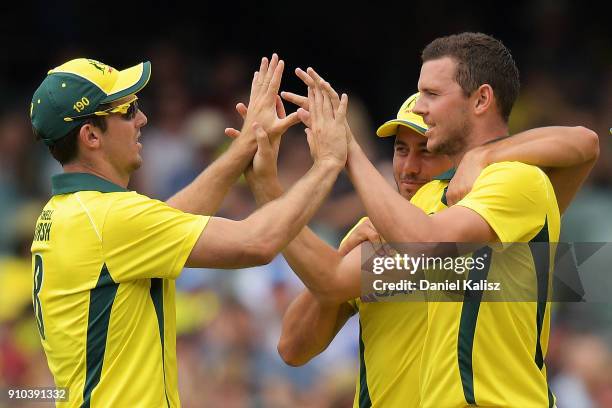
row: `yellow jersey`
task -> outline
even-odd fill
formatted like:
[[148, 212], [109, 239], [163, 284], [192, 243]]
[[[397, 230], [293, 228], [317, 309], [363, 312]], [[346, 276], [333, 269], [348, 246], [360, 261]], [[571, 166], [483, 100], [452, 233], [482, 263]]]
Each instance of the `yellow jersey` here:
[[69, 401], [57, 404], [62, 407], [177, 407], [180, 403], [177, 388], [175, 281], [210, 217], [185, 214], [161, 202], [127, 190], [92, 174], [78, 173], [65, 173], [52, 177], [53, 196], [45, 206], [37, 222], [32, 246], [33, 304], [41, 339], [56, 386], [68, 388]]
[[[427, 332], [423, 349], [420, 380], [421, 390], [421, 406], [427, 408], [480, 406], [528, 408], [554, 407], [555, 399], [548, 387], [544, 359], [546, 355], [550, 328], [550, 304], [547, 300], [551, 289], [555, 247], [560, 231], [560, 215], [553, 188], [546, 174], [536, 167], [516, 162], [501, 162], [489, 166], [482, 171], [471, 191], [457, 205], [469, 208], [479, 214], [494, 230], [503, 245], [481, 248], [481, 254], [488, 255], [486, 267], [480, 277], [512, 278], [516, 276], [527, 277], [522, 284], [529, 285], [537, 294], [537, 302], [485, 302], [481, 297], [468, 295], [460, 302], [428, 302]], [[412, 202], [430, 214], [444, 210], [446, 206], [445, 192], [454, 171], [450, 171], [424, 186], [413, 197]], [[532, 249], [529, 245], [509, 246], [514, 242], [531, 243], [536, 242], [543, 243], [545, 251]], [[477, 277], [472, 269], [467, 278]]]
[[[367, 298], [358, 298], [349, 302], [359, 315], [359, 371], [356, 383], [356, 391], [353, 407], [358, 408], [372, 407], [393, 408], [419, 408], [419, 373], [423, 343], [425, 335], [427, 319], [427, 306], [425, 302], [411, 301], [385, 301], [388, 293], [375, 293]], [[347, 239], [357, 226], [368, 219], [364, 217], [349, 232], [343, 240]]]

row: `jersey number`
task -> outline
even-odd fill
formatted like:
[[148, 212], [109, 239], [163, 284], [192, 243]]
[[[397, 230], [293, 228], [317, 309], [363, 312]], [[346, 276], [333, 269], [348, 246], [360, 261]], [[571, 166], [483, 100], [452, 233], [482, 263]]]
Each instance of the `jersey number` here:
[[39, 298], [39, 294], [42, 287], [43, 279], [43, 261], [41, 256], [37, 254], [34, 258], [34, 274], [33, 297], [33, 302], [35, 315], [38, 328], [41, 338], [45, 340], [45, 335], [43, 319], [41, 302]]

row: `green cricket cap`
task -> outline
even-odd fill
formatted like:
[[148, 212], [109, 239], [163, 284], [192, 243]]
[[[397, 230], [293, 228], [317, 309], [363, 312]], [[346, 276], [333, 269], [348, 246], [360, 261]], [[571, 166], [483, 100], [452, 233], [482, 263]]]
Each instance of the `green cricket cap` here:
[[123, 70], [119, 70], [93, 59], [79, 58], [67, 62], [49, 71], [46, 77], [34, 93], [31, 104], [30, 113], [32, 125], [41, 136], [46, 145], [52, 145], [85, 121], [86, 117], [96, 114], [99, 105], [109, 103], [131, 94], [135, 94], [146, 86], [150, 78], [151, 72], [151, 66], [149, 60]]

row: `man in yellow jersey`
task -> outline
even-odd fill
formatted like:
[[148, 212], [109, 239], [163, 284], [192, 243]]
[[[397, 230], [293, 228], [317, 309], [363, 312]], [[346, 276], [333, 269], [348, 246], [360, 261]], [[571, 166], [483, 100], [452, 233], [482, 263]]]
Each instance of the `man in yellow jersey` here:
[[212, 164], [187, 187], [164, 203], [127, 190], [130, 175], [140, 166], [141, 130], [148, 118], [138, 108], [136, 95], [148, 82], [151, 70], [149, 61], [121, 71], [97, 61], [83, 58], [72, 60], [50, 71], [34, 94], [31, 107], [31, 119], [35, 134], [48, 145], [51, 153], [62, 165], [64, 172], [52, 178], [53, 195], [38, 218], [32, 246], [33, 272], [33, 303], [41, 339], [56, 386], [68, 389], [68, 400], [58, 405], [74, 407], [180, 407], [177, 384], [175, 305], [175, 280], [184, 266], [226, 268], [235, 268], [267, 263], [298, 233], [315, 212], [345, 164], [347, 145], [344, 117], [347, 106], [346, 96], [337, 110], [332, 107], [328, 94], [316, 88], [309, 139], [314, 163], [309, 172], [284, 196], [239, 222], [212, 217], [230, 186], [252, 160], [257, 165], [269, 142], [268, 138], [281, 133], [298, 120], [296, 114], [285, 116], [277, 93], [284, 64], [275, 54], [270, 61], [265, 57], [253, 80], [249, 104], [251, 108], [240, 138], [234, 141], [226, 153]]
[[[558, 240], [560, 226], [559, 209], [551, 181], [543, 171], [534, 166], [513, 161], [489, 164], [479, 174], [470, 192], [450, 208], [446, 189], [455, 172], [451, 170], [423, 187], [409, 203], [387, 185], [356, 143], [350, 142], [347, 166], [350, 177], [376, 230], [389, 242], [446, 242], [503, 243], [494, 247], [483, 247], [477, 252], [489, 259], [481, 276], [528, 276], [527, 285], [537, 291], [537, 302], [481, 302], [482, 292], [476, 292], [464, 302], [428, 302], [428, 325], [423, 347], [420, 375], [421, 407], [493, 406], [498, 407], [553, 407], [555, 400], [548, 387], [544, 362], [546, 354], [550, 322], [549, 288], [555, 247], [549, 244]], [[484, 34], [465, 33], [436, 39], [422, 51], [423, 64], [418, 86], [421, 94], [412, 112], [422, 115], [427, 126], [427, 150], [448, 156], [456, 168], [470, 154], [479, 154], [486, 144], [508, 134], [507, 122], [519, 88], [518, 71], [508, 50], [497, 40]], [[576, 180], [569, 180], [576, 188], [558, 192], [561, 205], [565, 207], [592, 166], [592, 161], [577, 169]], [[521, 251], [508, 251], [511, 242], [541, 242], [547, 249], [541, 257], [524, 245]], [[583, 128], [575, 128], [597, 144], [597, 135]], [[471, 269], [467, 279], [474, 277]], [[511, 139], [498, 142], [504, 144]]]
[[[360, 371], [358, 379], [354, 406], [419, 407], [419, 363], [426, 327], [427, 307], [424, 303], [408, 302], [386, 302], [372, 303], [372, 297], [363, 302], [360, 298], [360, 247], [347, 254], [335, 251], [306, 228], [283, 252], [293, 269], [308, 287], [290, 306], [285, 316], [279, 351], [284, 360], [291, 365], [302, 365], [324, 350], [349, 317], [358, 310], [360, 317]], [[596, 147], [587, 133], [571, 128], [542, 128], [516, 135], [503, 144], [495, 143], [486, 147], [487, 157], [497, 161], [534, 159], [536, 164], [551, 167], [550, 172], [560, 179], [573, 177], [577, 170], [585, 165], [590, 166], [596, 154]], [[409, 200], [421, 186], [450, 168], [450, 160], [444, 156], [430, 154], [426, 148], [427, 139], [422, 136], [427, 128], [421, 117], [411, 112], [417, 97], [416, 93], [401, 106], [396, 119], [386, 122], [376, 133], [382, 137], [395, 135], [394, 174], [399, 193]], [[255, 167], [255, 175], [248, 173], [248, 178], [259, 202], [263, 203], [282, 193], [276, 179], [275, 156], [271, 153], [264, 169]], [[308, 110], [308, 99], [290, 93], [282, 93], [283, 97]], [[298, 70], [298, 74], [308, 85], [320, 78], [311, 70], [312, 80], [302, 71]], [[243, 117], [246, 112], [246, 106], [238, 106]], [[558, 189], [565, 190], [566, 184], [559, 182]], [[575, 191], [564, 192], [564, 196], [571, 196]]]

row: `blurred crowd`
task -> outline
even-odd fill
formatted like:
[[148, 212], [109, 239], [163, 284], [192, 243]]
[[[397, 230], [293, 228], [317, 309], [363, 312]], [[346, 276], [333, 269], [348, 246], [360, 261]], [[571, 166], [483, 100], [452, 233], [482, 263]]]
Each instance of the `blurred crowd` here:
[[[351, 407], [358, 367], [358, 321], [353, 317], [324, 353], [302, 368], [286, 367], [276, 352], [282, 316], [288, 305], [303, 287], [280, 255], [268, 266], [234, 271], [186, 269], [177, 281], [177, 311], [179, 382], [181, 399], [184, 407]], [[149, 119], [142, 136], [144, 165], [135, 173], [129, 188], [163, 201], [184, 186], [218, 156], [230, 142], [222, 131], [229, 126], [240, 128], [240, 118], [234, 110], [235, 103], [248, 100], [249, 79], [258, 61], [229, 52], [208, 60], [184, 53], [170, 43], [158, 42], [149, 51], [154, 71], [151, 82], [142, 94], [140, 106]], [[31, 265], [29, 249], [35, 221], [50, 195], [50, 176], [61, 171], [41, 143], [34, 142], [26, 105], [13, 106], [4, 99], [0, 116], [0, 389], [52, 385], [33, 317], [31, 302]], [[521, 64], [522, 91], [511, 118], [511, 133], [542, 125], [584, 125], [596, 131], [600, 137], [601, 156], [588, 181], [563, 218], [562, 241], [612, 242], [612, 138], [607, 131], [612, 124], [612, 53], [604, 44], [601, 53], [607, 49], [609, 65], [586, 83], [573, 78], [573, 64], [580, 63], [560, 53], [526, 56], [527, 64]], [[547, 363], [548, 374], [560, 408], [612, 407], [612, 304], [562, 303], [555, 305]], [[416, 75], [413, 85], [402, 98], [389, 98], [381, 108], [361, 99], [358, 83], [354, 84], [355, 92], [344, 88], [350, 95], [349, 121], [363, 148], [391, 183], [391, 143], [375, 138], [375, 127], [394, 116], [403, 99], [416, 88]], [[331, 195], [309, 225], [333, 246], [365, 212], [346, 177], [341, 175]], [[278, 165], [282, 184], [289, 188], [312, 164], [303, 129], [299, 124], [284, 135]], [[245, 182], [241, 179], [229, 193], [218, 215], [241, 220], [256, 208]], [[539, 49], [555, 49], [554, 26], [540, 36]], [[23, 89], [25, 101], [34, 89]], [[19, 406], [0, 400], [0, 406]], [[542, 57], [549, 65], [535, 64]], [[287, 104], [287, 111], [296, 110]]]

